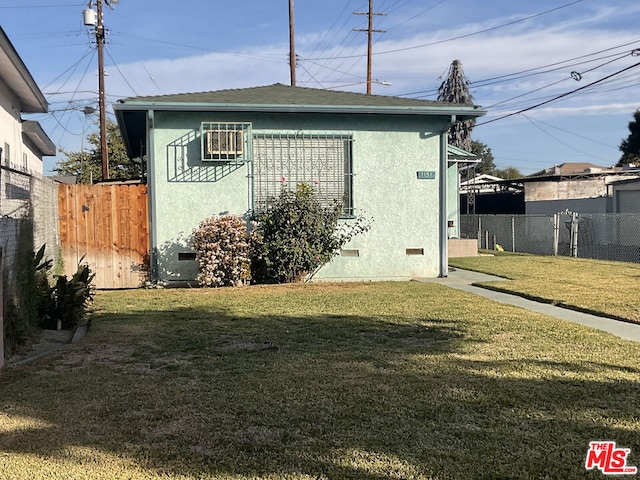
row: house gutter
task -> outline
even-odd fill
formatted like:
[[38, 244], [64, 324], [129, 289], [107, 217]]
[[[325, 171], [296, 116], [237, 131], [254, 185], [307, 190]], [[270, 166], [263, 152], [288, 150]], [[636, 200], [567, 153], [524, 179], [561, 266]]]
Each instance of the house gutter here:
[[439, 275], [440, 279], [448, 277], [448, 240], [447, 236], [448, 228], [447, 203], [447, 192], [448, 180], [447, 176], [448, 166], [448, 152], [447, 148], [448, 142], [448, 132], [451, 126], [457, 122], [457, 116], [452, 114], [449, 121], [446, 126], [440, 133], [440, 151], [439, 168], [440, 172], [439, 179]]

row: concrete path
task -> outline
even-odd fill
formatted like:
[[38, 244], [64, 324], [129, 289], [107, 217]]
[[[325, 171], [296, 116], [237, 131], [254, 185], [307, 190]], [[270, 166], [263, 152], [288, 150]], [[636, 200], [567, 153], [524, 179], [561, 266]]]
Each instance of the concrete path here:
[[8, 359], [6, 366], [19, 365], [31, 362], [52, 352], [62, 349], [68, 344], [78, 342], [83, 338], [87, 331], [88, 327], [87, 322], [77, 326], [75, 330], [42, 330], [39, 340], [32, 345], [29, 350], [16, 354]]
[[640, 325], [580, 312], [565, 308], [526, 299], [519, 296], [495, 291], [472, 285], [479, 282], [505, 281], [505, 278], [459, 269], [452, 269], [447, 278], [419, 279], [424, 282], [433, 282], [482, 296], [501, 303], [512, 305], [547, 315], [605, 331], [627, 340], [640, 341]]

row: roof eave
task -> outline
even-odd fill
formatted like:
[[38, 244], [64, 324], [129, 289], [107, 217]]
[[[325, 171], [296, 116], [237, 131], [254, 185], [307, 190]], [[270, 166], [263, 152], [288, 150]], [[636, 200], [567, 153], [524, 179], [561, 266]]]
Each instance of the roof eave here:
[[22, 125], [23, 133], [37, 148], [42, 156], [56, 156], [56, 149], [55, 145], [44, 131], [38, 121], [23, 121]]
[[48, 113], [48, 103], [44, 95], [36, 83], [31, 74], [1, 27], [0, 28], [0, 64], [2, 67], [2, 78], [16, 96], [20, 98], [21, 104], [20, 108], [22, 113]]
[[385, 115], [420, 115], [431, 116], [454, 115], [460, 120], [464, 120], [479, 117], [488, 113], [479, 107], [464, 106], [460, 107], [446, 106], [447, 107], [388, 106], [344, 105], [311, 105], [269, 104], [228, 104], [172, 102], [134, 102], [118, 103], [113, 105], [114, 111], [137, 110], [188, 111], [244, 112], [275, 113], [319, 113], [342, 114], [351, 113]]

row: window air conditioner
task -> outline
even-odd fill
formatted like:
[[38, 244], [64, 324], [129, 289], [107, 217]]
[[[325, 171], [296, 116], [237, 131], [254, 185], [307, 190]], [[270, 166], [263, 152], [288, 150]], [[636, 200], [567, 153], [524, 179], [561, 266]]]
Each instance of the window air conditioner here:
[[206, 150], [204, 159], [209, 160], [221, 160], [234, 159], [243, 155], [243, 134], [242, 130], [206, 130]]

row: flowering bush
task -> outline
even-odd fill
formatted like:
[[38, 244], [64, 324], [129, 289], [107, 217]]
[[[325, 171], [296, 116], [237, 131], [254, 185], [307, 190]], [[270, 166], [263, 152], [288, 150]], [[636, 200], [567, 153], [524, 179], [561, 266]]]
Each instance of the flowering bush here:
[[191, 244], [195, 251], [199, 269], [197, 280], [200, 285], [209, 287], [230, 286], [239, 286], [249, 281], [251, 277], [250, 252], [250, 243], [245, 220], [235, 215], [226, 215], [219, 217], [211, 217], [202, 221], [198, 228], [194, 229], [192, 233]]
[[322, 206], [313, 187], [305, 183], [299, 183], [294, 191], [283, 188], [281, 194], [267, 210], [256, 215], [257, 225], [252, 234], [254, 246], [254, 278], [258, 281], [285, 283], [307, 280], [339, 252], [340, 248], [354, 236], [368, 230], [370, 226], [362, 217], [338, 226], [338, 221], [343, 209], [341, 202], [336, 202], [329, 208]]

